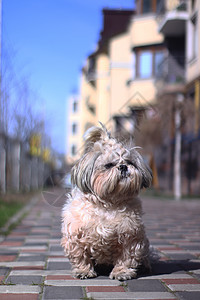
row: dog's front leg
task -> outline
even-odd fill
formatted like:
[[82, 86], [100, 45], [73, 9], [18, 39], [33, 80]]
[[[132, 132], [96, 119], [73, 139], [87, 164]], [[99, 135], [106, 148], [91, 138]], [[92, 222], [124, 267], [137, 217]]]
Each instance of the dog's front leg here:
[[82, 255], [78, 257], [73, 257], [72, 261], [71, 259], [72, 267], [72, 272], [74, 277], [82, 279], [91, 278], [98, 276], [94, 270], [94, 268], [93, 263], [87, 252], [87, 249], [85, 252], [83, 249]]
[[111, 273], [110, 274], [110, 279], [124, 280], [128, 280], [136, 277], [137, 275], [137, 265], [138, 265], [135, 261], [135, 268], [133, 265], [133, 260], [129, 259], [125, 260], [127, 261], [123, 261], [121, 260], [117, 261]]
[[149, 266], [148, 254], [149, 250], [149, 244], [148, 240], [145, 236], [144, 239], [140, 241], [135, 242], [131, 241], [127, 241], [123, 245], [122, 252], [120, 256], [116, 261], [114, 264], [114, 267], [110, 275], [111, 280], [112, 279], [123, 280], [129, 280], [129, 279], [137, 277], [137, 273], [140, 266], [144, 264], [146, 268]]

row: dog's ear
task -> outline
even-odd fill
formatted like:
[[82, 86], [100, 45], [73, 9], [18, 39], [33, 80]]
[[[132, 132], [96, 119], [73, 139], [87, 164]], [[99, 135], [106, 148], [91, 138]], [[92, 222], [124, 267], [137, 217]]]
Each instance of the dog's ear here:
[[141, 189], [143, 188], [147, 188], [151, 186], [152, 180], [153, 177], [152, 172], [148, 165], [144, 164], [143, 174], [142, 176], [142, 180]]
[[135, 167], [138, 169], [142, 176], [141, 190], [143, 188], [147, 188], [151, 186], [152, 178], [152, 172], [150, 168], [145, 162], [142, 156], [135, 150], [133, 155], [134, 159], [133, 159]]
[[93, 171], [95, 162], [98, 157], [101, 153], [99, 152], [91, 152], [87, 153], [76, 163], [72, 169], [71, 174], [71, 178], [72, 184], [74, 184], [84, 193], [91, 193], [92, 191], [91, 182], [91, 178]]
[[85, 153], [90, 152], [96, 142], [105, 140], [105, 141], [109, 139], [110, 138], [110, 134], [109, 133], [105, 127], [102, 123], [100, 123], [102, 127], [103, 128], [97, 127], [95, 126], [88, 129], [84, 135], [84, 139]]

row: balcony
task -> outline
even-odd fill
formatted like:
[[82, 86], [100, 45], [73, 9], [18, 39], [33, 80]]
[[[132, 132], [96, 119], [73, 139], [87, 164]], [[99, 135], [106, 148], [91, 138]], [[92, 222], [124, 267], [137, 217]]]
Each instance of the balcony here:
[[164, 92], [166, 93], [183, 92], [185, 88], [185, 57], [181, 56], [176, 56], [168, 55], [168, 56], [164, 58], [158, 66], [156, 74], [156, 84], [158, 91], [159, 92], [163, 93]]
[[90, 71], [86, 72], [86, 80], [92, 84], [94, 87], [95, 85], [96, 80], [97, 78], [97, 72], [94, 70], [88, 70]]
[[164, 34], [166, 38], [168, 36], [174, 37], [177, 36], [181, 36], [185, 34], [185, 26], [186, 22], [188, 19], [188, 13], [187, 9], [188, 1], [186, 0], [161, 0], [158, 8], [157, 13], [158, 28], [159, 32]]

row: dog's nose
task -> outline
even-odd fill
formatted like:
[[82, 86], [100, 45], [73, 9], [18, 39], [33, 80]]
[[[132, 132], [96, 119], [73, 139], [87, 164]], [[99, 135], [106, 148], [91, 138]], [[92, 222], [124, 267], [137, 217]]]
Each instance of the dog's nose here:
[[119, 166], [119, 170], [122, 172], [126, 172], [128, 169], [126, 165], [123, 164]]

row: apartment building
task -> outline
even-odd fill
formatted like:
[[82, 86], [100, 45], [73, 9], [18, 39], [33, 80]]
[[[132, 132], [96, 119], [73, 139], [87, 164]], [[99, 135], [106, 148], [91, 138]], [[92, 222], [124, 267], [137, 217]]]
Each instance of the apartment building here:
[[[144, 114], [150, 118], [145, 127], [151, 126], [154, 122], [153, 131], [148, 137], [148, 127], [143, 140], [139, 140], [139, 144], [145, 149], [150, 161], [154, 161], [153, 169], [158, 172], [160, 189], [173, 191], [174, 180], [177, 174], [179, 190], [186, 194], [190, 193], [197, 194], [199, 189], [200, 176], [199, 172], [200, 166], [199, 156], [200, 138], [199, 130], [200, 122], [200, 40], [199, 36], [200, 28], [200, 0], [136, 0], [136, 10], [103, 10], [103, 25], [96, 51], [88, 56], [82, 69], [80, 91], [78, 98], [79, 108], [75, 113], [70, 109], [67, 157], [68, 162], [72, 163], [81, 155], [83, 144], [83, 137], [85, 130], [94, 125], [98, 125], [99, 121], [106, 125], [113, 134], [124, 138], [137, 135], [135, 129]], [[159, 103], [162, 107], [161, 111], [157, 110], [159, 123], [151, 117], [154, 109]], [[159, 133], [158, 127], [162, 127]]]
[[[156, 17], [159, 1], [154, 0], [146, 1], [141, 0], [136, 2], [136, 11], [130, 10], [115, 10], [103, 9], [103, 25], [96, 51], [87, 57], [86, 62], [82, 69], [79, 102], [79, 111], [75, 113], [77, 122], [77, 132], [74, 136], [73, 123], [74, 115], [69, 116], [69, 130], [68, 135], [67, 162], [73, 162], [81, 152], [84, 132], [93, 125], [98, 125], [99, 121], [106, 125], [113, 134], [119, 134], [124, 137], [126, 134], [133, 135], [138, 119], [143, 112], [156, 102], [156, 95], [155, 78], [159, 63], [164, 55], [163, 34], [158, 32], [158, 27]], [[73, 152], [76, 147], [77, 153]], [[72, 110], [68, 111], [73, 114]], [[76, 139], [77, 145], [74, 144]]]

